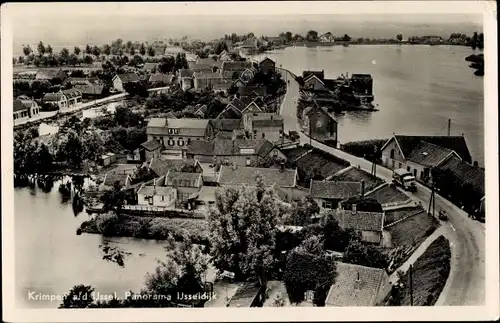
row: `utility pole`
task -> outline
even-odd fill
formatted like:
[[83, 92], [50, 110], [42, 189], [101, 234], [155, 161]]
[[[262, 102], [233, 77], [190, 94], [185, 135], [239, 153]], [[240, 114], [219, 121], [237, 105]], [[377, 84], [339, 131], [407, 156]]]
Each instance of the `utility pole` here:
[[432, 215], [434, 218], [435, 214], [435, 185], [434, 181], [432, 181], [431, 185], [431, 194], [428, 207], [428, 214], [431, 214], [431, 207], [432, 209]]
[[309, 127], [309, 134], [310, 144], [312, 147], [312, 141], [311, 130], [312, 128], [310, 120], [309, 121], [309, 125], [308, 123]]
[[413, 281], [412, 283], [413, 277], [413, 267], [411, 264], [409, 267], [409, 279], [410, 297], [410, 306], [413, 306]]
[[448, 135], [449, 136], [450, 136], [451, 130], [451, 119], [448, 119], [448, 133], [447, 131]]
[[378, 151], [377, 147], [374, 147], [374, 154], [372, 162], [371, 174], [376, 177], [376, 163], [375, 163], [377, 152]]

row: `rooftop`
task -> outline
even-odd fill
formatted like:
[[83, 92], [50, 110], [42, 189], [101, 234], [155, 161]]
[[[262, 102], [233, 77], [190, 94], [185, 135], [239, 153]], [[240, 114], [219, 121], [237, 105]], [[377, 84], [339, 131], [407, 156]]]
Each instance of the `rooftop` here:
[[371, 231], [382, 232], [383, 221], [384, 213], [368, 212], [358, 211], [354, 212], [350, 210], [336, 210], [333, 214], [335, 219], [339, 222], [340, 227], [344, 229], [351, 229], [365, 231]]
[[193, 159], [186, 160], [176, 159], [165, 159], [153, 158], [148, 167], [158, 176], [162, 176], [167, 174], [169, 170], [180, 172], [184, 167], [192, 166], [196, 166], [197, 161]]
[[165, 178], [165, 186], [190, 187], [199, 187], [202, 183], [202, 173], [189, 173], [183, 172], [169, 171]]
[[123, 74], [117, 74], [117, 77], [123, 82], [133, 82], [140, 81], [140, 77], [135, 73], [127, 73]]
[[340, 199], [347, 199], [351, 197], [360, 196], [361, 192], [362, 186], [360, 182], [334, 181], [321, 181], [311, 180], [310, 192], [311, 196], [315, 198]]
[[220, 170], [218, 182], [222, 185], [234, 185], [243, 184], [252, 186], [256, 185], [256, 178], [259, 173], [263, 176], [265, 184], [269, 186], [276, 184], [281, 187], [294, 187], [296, 184], [297, 171], [288, 169], [280, 170], [282, 169], [268, 168], [247, 167], [239, 166], [226, 166], [222, 165]]
[[152, 151], [161, 148], [162, 145], [161, 144], [158, 140], [155, 139], [151, 140], [150, 140], [140, 145], [144, 148], [149, 151]]

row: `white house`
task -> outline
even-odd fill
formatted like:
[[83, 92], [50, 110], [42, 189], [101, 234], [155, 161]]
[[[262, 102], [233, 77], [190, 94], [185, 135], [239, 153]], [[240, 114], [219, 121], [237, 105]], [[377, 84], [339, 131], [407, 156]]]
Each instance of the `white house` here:
[[139, 189], [137, 193], [138, 205], [151, 206], [163, 207], [168, 208], [174, 208], [177, 197], [177, 189], [173, 187], [169, 187], [157, 185], [157, 181], [159, 182], [163, 177], [162, 178], [153, 180], [153, 183], [143, 184]]
[[48, 103], [57, 105], [60, 109], [67, 108], [68, 106], [68, 101], [66, 96], [61, 92], [57, 92], [59, 93], [46, 93], [42, 99], [42, 104], [44, 104]]
[[117, 91], [124, 92], [124, 84], [130, 82], [136, 82], [140, 81], [140, 77], [135, 73], [127, 73], [123, 74], [118, 74], [114, 76], [112, 80], [113, 84], [113, 86]]

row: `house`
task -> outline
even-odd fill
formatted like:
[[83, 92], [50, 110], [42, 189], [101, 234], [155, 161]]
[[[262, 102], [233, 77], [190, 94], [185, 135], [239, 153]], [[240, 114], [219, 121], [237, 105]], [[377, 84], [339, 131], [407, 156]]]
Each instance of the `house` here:
[[67, 100], [68, 106], [71, 106], [78, 103], [81, 103], [82, 99], [82, 93], [77, 89], [69, 89], [65, 90], [60, 91], [63, 93]]
[[307, 70], [308, 71], [303, 71], [302, 78], [305, 80], [312, 75], [316, 76], [316, 78], [317, 78], [323, 82], [325, 78], [324, 71], [324, 70], [319, 71]]
[[15, 120], [26, 117], [31, 118], [38, 115], [40, 111], [40, 109], [36, 101], [32, 100], [22, 100], [18, 99], [13, 101], [13, 116], [14, 120]]
[[266, 58], [259, 62], [258, 67], [259, 65], [259, 72], [263, 73], [264, 74], [274, 73], [275, 72], [276, 64], [274, 61], [267, 57]]
[[264, 159], [270, 156], [286, 160], [284, 153], [270, 141], [263, 139], [251, 139], [223, 138], [217, 137], [210, 141], [205, 141], [193, 142], [188, 148], [186, 153], [187, 159], [191, 158], [208, 163], [234, 164], [240, 166], [254, 166]]
[[142, 70], [149, 73], [156, 72], [158, 69], [158, 63], [146, 62], [142, 68], [140, 69]]
[[187, 69], [180, 69], [178, 72], [178, 83], [181, 87], [183, 91], [186, 91], [193, 87], [193, 77], [194, 71]]
[[214, 133], [213, 125], [209, 120], [186, 118], [181, 119], [161, 118], [152, 118], [149, 122], [146, 128], [146, 132], [148, 141], [155, 139], [158, 140], [172, 157], [178, 158], [182, 158], [185, 147], [189, 145], [191, 142], [199, 140], [209, 140], [213, 139]]
[[141, 154], [142, 154], [142, 149], [138, 148], [137, 148], [132, 151], [129, 151], [127, 154], [127, 163], [140, 164], [144, 163], [143, 162]]
[[115, 185], [117, 185], [123, 189], [130, 187], [131, 183], [131, 178], [129, 174], [118, 174], [112, 173], [110, 172], [105, 175], [103, 183], [101, 184], [99, 189], [102, 191], [106, 191], [111, 190], [113, 189]]
[[164, 54], [164, 56], [170, 56], [175, 58], [178, 54], [186, 54], [186, 52], [183, 48], [176, 46], [170, 46], [172, 47], [167, 46], [165, 49]]
[[233, 85], [233, 83], [225, 81], [226, 82], [215, 84], [213, 85], [212, 89], [214, 93], [222, 93], [227, 96], [229, 91]]
[[232, 165], [230, 166], [222, 165], [217, 180], [219, 186], [234, 186], [239, 185], [256, 186], [256, 179], [259, 174], [263, 176], [264, 184], [269, 187], [275, 185], [281, 189], [286, 195], [286, 200], [291, 200], [294, 195], [294, 192], [297, 188], [297, 170], [279, 168], [263, 168]]
[[233, 72], [237, 72], [239, 74], [238, 75], [245, 70], [249, 68], [252, 68], [252, 63], [248, 61], [224, 61], [222, 64], [221, 69], [221, 73]]
[[174, 83], [174, 78], [175, 78], [173, 74], [166, 74], [156, 73], [154, 74], [153, 74], [149, 77], [148, 82], [150, 85], [159, 87], [162, 86], [167, 86], [172, 85], [173, 81]]
[[13, 75], [13, 79], [16, 80], [25, 80], [30, 81], [35, 79], [38, 72], [37, 70], [33, 71], [31, 70], [29, 71], [20, 72], [16, 73], [14, 71]]
[[177, 198], [176, 205], [181, 205], [195, 199], [198, 195], [203, 185], [202, 174], [200, 173], [194, 173], [178, 172], [169, 170], [165, 176], [164, 186], [174, 187], [177, 191]]
[[241, 72], [237, 81], [235, 84], [237, 87], [244, 86], [253, 79], [257, 71], [254, 67], [253, 67], [245, 69]]
[[367, 307], [380, 305], [390, 292], [392, 288], [389, 278], [384, 269], [370, 267], [340, 262], [336, 262], [336, 271], [337, 273], [334, 284], [331, 286], [325, 301], [325, 307], [349, 307], [358, 306]]
[[103, 98], [104, 86], [98, 85], [80, 85], [76, 84], [78, 85], [74, 85], [74, 89], [78, 90], [81, 94], [83, 99], [89, 100]]
[[327, 89], [324, 82], [315, 75], [311, 74], [305, 79], [304, 80], [304, 84], [303, 89], [305, 89], [314, 91], [318, 91], [325, 90]]
[[134, 72], [130, 72], [132, 73], [119, 74], [115, 75], [112, 80], [113, 84], [113, 86], [117, 91], [124, 92], [124, 84], [130, 82], [138, 82], [141, 80], [139, 76]]
[[264, 98], [265, 97], [267, 92], [267, 88], [264, 86], [243, 86], [238, 88], [238, 92], [240, 96], [240, 98], [250, 97], [254, 99], [258, 97]]
[[197, 159], [184, 159], [186, 160], [167, 159], [154, 158], [149, 162], [148, 167], [156, 176], [160, 177], [165, 175], [171, 170], [177, 172], [189, 171], [191, 173], [202, 173], [203, 169], [201, 165]]
[[71, 77], [66, 80], [66, 83], [68, 83], [72, 85], [74, 87], [77, 85], [92, 85], [100, 83], [100, 81], [98, 78], [94, 77]]
[[310, 187], [310, 195], [317, 203], [321, 211], [326, 210], [337, 209], [340, 202], [349, 198], [362, 196], [362, 182], [333, 181], [323, 181], [311, 180]]
[[224, 109], [217, 117], [217, 119], [240, 119], [242, 116], [243, 112], [251, 102], [247, 102], [246, 100], [242, 100], [237, 98], [234, 98]]
[[148, 161], [154, 158], [159, 158], [161, 155], [162, 147], [163, 149], [161, 142], [155, 139], [151, 139], [153, 140], [149, 140], [141, 145], [142, 148], [141, 153], [141, 160], [144, 161]]
[[103, 166], [108, 166], [116, 161], [116, 155], [113, 153], [106, 153], [101, 156], [101, 162]]
[[149, 182], [141, 185], [137, 192], [137, 201], [138, 205], [148, 205], [160, 207], [170, 208], [174, 208], [177, 198], [177, 189], [173, 187], [169, 186], [165, 186], [165, 176], [161, 176], [160, 178], [156, 178]]
[[250, 112], [246, 113], [246, 111], [243, 116], [243, 122], [244, 130], [248, 132], [254, 139], [260, 138], [267, 139], [273, 142], [277, 142], [283, 139], [284, 127], [284, 121], [282, 116], [272, 113], [268, 113]]
[[217, 134], [221, 134], [221, 133], [225, 135], [225, 137], [232, 138], [233, 132], [234, 130], [243, 129], [243, 125], [241, 119], [211, 119], [212, 125], [213, 123], [214, 130]]
[[355, 94], [368, 95], [372, 95], [373, 93], [373, 79], [371, 75], [369, 74], [352, 74], [350, 82], [350, 84]]
[[213, 72], [209, 71], [205, 71], [201, 72], [195, 72], [193, 75], [193, 80], [194, 88], [197, 89], [203, 90], [208, 89], [212, 89], [213, 85], [221, 83], [224, 81], [221, 75], [218, 73]]
[[413, 174], [419, 180], [426, 181], [431, 178], [431, 169], [438, 166], [452, 156], [457, 157], [470, 164], [472, 159], [465, 140], [464, 136], [417, 136], [395, 135], [381, 147], [382, 155], [382, 165], [392, 169], [404, 168]]
[[208, 62], [198, 62], [194, 63], [194, 62], [188, 64], [188, 67], [189, 69], [194, 71], [195, 72], [211, 72], [213, 71], [214, 61], [210, 59], [209, 60], [213, 62], [206, 63]]
[[194, 115], [200, 117], [200, 118], [204, 118], [208, 110], [208, 106], [205, 104], [200, 106], [199, 103], [196, 108], [198, 109], [194, 112]]
[[325, 43], [332, 43], [336, 40], [334, 40], [334, 36], [330, 33], [326, 33], [320, 36], [320, 42]]
[[67, 73], [66, 73], [61, 69], [40, 69], [36, 74], [35, 79], [38, 80], [45, 80], [49, 81], [52, 85], [58, 84], [62, 84], [68, 77]]
[[357, 211], [356, 204], [352, 204], [352, 210], [338, 209], [332, 213], [334, 217], [338, 222], [340, 227], [345, 230], [350, 229], [356, 230], [361, 232], [361, 240], [364, 242], [380, 245], [383, 240], [383, 231], [384, 213]]
[[45, 104], [52, 104], [56, 105], [61, 109], [68, 107], [68, 102], [66, 97], [62, 92], [59, 92], [55, 93], [46, 93], [42, 99], [42, 105]]
[[304, 121], [303, 126], [303, 132], [314, 138], [318, 140], [327, 141], [331, 142], [335, 147], [338, 139], [337, 137], [338, 125], [333, 115], [330, 114], [325, 107], [319, 107], [314, 100], [315, 105], [313, 107], [309, 107], [304, 110], [302, 120]]
[[220, 61], [232, 61], [232, 56], [225, 50], [224, 50], [219, 54], [218, 59]]

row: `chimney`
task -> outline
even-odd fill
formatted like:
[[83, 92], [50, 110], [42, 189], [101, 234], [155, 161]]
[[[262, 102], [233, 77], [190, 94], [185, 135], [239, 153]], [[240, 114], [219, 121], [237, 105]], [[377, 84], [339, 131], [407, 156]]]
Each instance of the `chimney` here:
[[354, 202], [352, 205], [352, 213], [356, 213], [357, 211], [357, 206]]
[[361, 180], [361, 196], [364, 196], [365, 190], [365, 184], [364, 180]]

